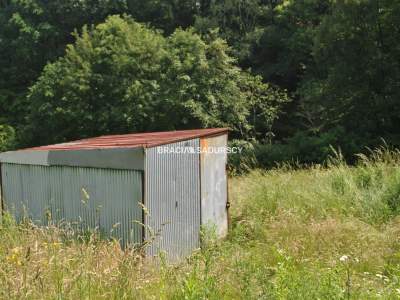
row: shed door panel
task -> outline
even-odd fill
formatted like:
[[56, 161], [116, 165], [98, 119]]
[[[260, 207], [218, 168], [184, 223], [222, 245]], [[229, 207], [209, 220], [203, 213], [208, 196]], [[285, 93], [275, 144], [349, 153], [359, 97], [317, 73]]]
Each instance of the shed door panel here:
[[[154, 239], [147, 252], [150, 255], [156, 255], [161, 251], [166, 253], [168, 259], [173, 261], [190, 254], [194, 249], [199, 247], [200, 215], [200, 192], [199, 153], [189, 153], [191, 149], [196, 150], [199, 146], [199, 139], [192, 140], [146, 149], [146, 156], [145, 181], [145, 205], [149, 213], [145, 218], [145, 223], [149, 229], [146, 232], [146, 240]], [[182, 149], [188, 149], [187, 153], [176, 153], [186, 151]]]
[[201, 139], [201, 146], [202, 150], [201, 155], [201, 221], [202, 225], [207, 226], [214, 227], [218, 236], [223, 238], [227, 233], [228, 228], [227, 209], [227, 176], [226, 172], [227, 154], [221, 150], [227, 145], [227, 135], [220, 135], [220, 136], [204, 138]]

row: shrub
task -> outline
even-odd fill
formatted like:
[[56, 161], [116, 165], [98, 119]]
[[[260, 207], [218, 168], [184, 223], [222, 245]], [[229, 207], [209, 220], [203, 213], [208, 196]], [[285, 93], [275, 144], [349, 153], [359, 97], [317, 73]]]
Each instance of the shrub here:
[[15, 139], [15, 131], [11, 126], [5, 125], [1, 125], [0, 123], [0, 152], [6, 151], [11, 149], [14, 147]]
[[238, 175], [246, 173], [258, 166], [255, 150], [254, 143], [242, 140], [232, 140], [229, 144], [230, 147], [236, 147], [241, 149], [241, 153], [233, 153], [228, 156], [228, 161], [229, 173], [232, 175]]

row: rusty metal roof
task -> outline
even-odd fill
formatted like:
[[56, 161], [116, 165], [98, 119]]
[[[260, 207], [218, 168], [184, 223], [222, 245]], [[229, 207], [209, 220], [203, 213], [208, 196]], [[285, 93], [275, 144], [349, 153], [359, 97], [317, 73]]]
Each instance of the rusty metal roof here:
[[128, 148], [136, 148], [140, 147], [147, 148], [176, 142], [186, 140], [208, 136], [216, 135], [228, 132], [229, 128], [213, 128], [209, 129], [202, 129], [190, 130], [172, 131], [160, 132], [140, 133], [102, 136], [98, 137], [83, 139], [64, 143], [24, 149], [25, 150], [73, 150], [96, 149]]

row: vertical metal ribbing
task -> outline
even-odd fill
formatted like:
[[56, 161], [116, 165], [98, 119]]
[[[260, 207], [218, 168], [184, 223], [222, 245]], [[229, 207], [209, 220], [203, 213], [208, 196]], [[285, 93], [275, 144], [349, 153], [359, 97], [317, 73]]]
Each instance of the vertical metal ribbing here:
[[202, 138], [201, 143], [202, 150], [209, 150], [207, 151], [203, 151], [200, 158], [201, 180], [201, 221], [202, 225], [211, 227], [216, 230], [216, 234], [220, 237], [224, 237], [228, 231], [228, 221], [227, 208], [228, 204], [227, 199], [227, 173], [226, 169], [227, 159], [227, 154], [223, 151], [219, 152], [217, 150], [227, 146], [227, 134], [215, 136]]
[[0, 221], [2, 221], [2, 219], [4, 212], [3, 194], [3, 190], [2, 185], [3, 187], [2, 176], [2, 165], [0, 162], [0, 210], [1, 208], [0, 217]]
[[[22, 165], [14, 164], [3, 164], [3, 183], [5, 208], [13, 214], [18, 221], [22, 219], [25, 209], [31, 219], [38, 224], [47, 224], [47, 217], [51, 216], [53, 222], [57, 223], [63, 221], [76, 224], [83, 229], [93, 229], [97, 227], [107, 236], [111, 235], [121, 240], [123, 244], [132, 243], [142, 243], [142, 227], [133, 221], [142, 221], [142, 209], [138, 203], [142, 200], [142, 171], [71, 167]], [[116, 228], [112, 228], [117, 224]]]
[[[149, 211], [150, 215], [145, 218], [146, 225], [150, 227], [154, 232], [159, 232], [160, 234], [146, 252], [150, 255], [156, 255], [161, 251], [165, 251], [169, 260], [176, 260], [182, 257], [189, 255], [194, 249], [199, 247], [200, 217], [200, 191], [199, 154], [186, 152], [184, 153], [175, 153], [169, 150], [178, 149], [191, 149], [195, 151], [199, 146], [199, 139], [190, 140], [146, 149], [145, 172], [145, 187], [146, 194], [145, 205]], [[160, 153], [159, 149], [165, 147], [169, 149], [168, 153]], [[151, 238], [147, 232], [146, 239]]]
[[145, 213], [146, 213], [144, 208], [146, 207], [146, 203], [145, 201], [146, 197], [146, 193], [145, 172], [143, 171], [141, 172], [142, 180], [142, 198], [141, 203], [143, 206], [142, 213], [142, 217], [141, 222], [144, 227], [142, 229], [142, 242], [143, 244], [146, 240], [146, 238]]

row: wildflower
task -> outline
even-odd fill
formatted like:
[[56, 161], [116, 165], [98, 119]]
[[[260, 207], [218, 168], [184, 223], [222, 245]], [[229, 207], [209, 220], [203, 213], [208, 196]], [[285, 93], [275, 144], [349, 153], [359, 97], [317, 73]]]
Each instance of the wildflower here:
[[18, 266], [21, 266], [22, 264], [21, 257], [22, 251], [22, 247], [16, 247], [12, 249], [10, 254], [6, 257], [6, 260]]
[[53, 242], [52, 244], [53, 248], [59, 248], [61, 245], [61, 243], [59, 242]]
[[53, 242], [51, 243], [43, 242], [43, 245], [45, 249], [56, 249], [60, 247], [61, 245], [61, 243], [59, 242]]
[[349, 256], [345, 255], [344, 255], [340, 257], [340, 261], [342, 262], [346, 262], [349, 258]]

